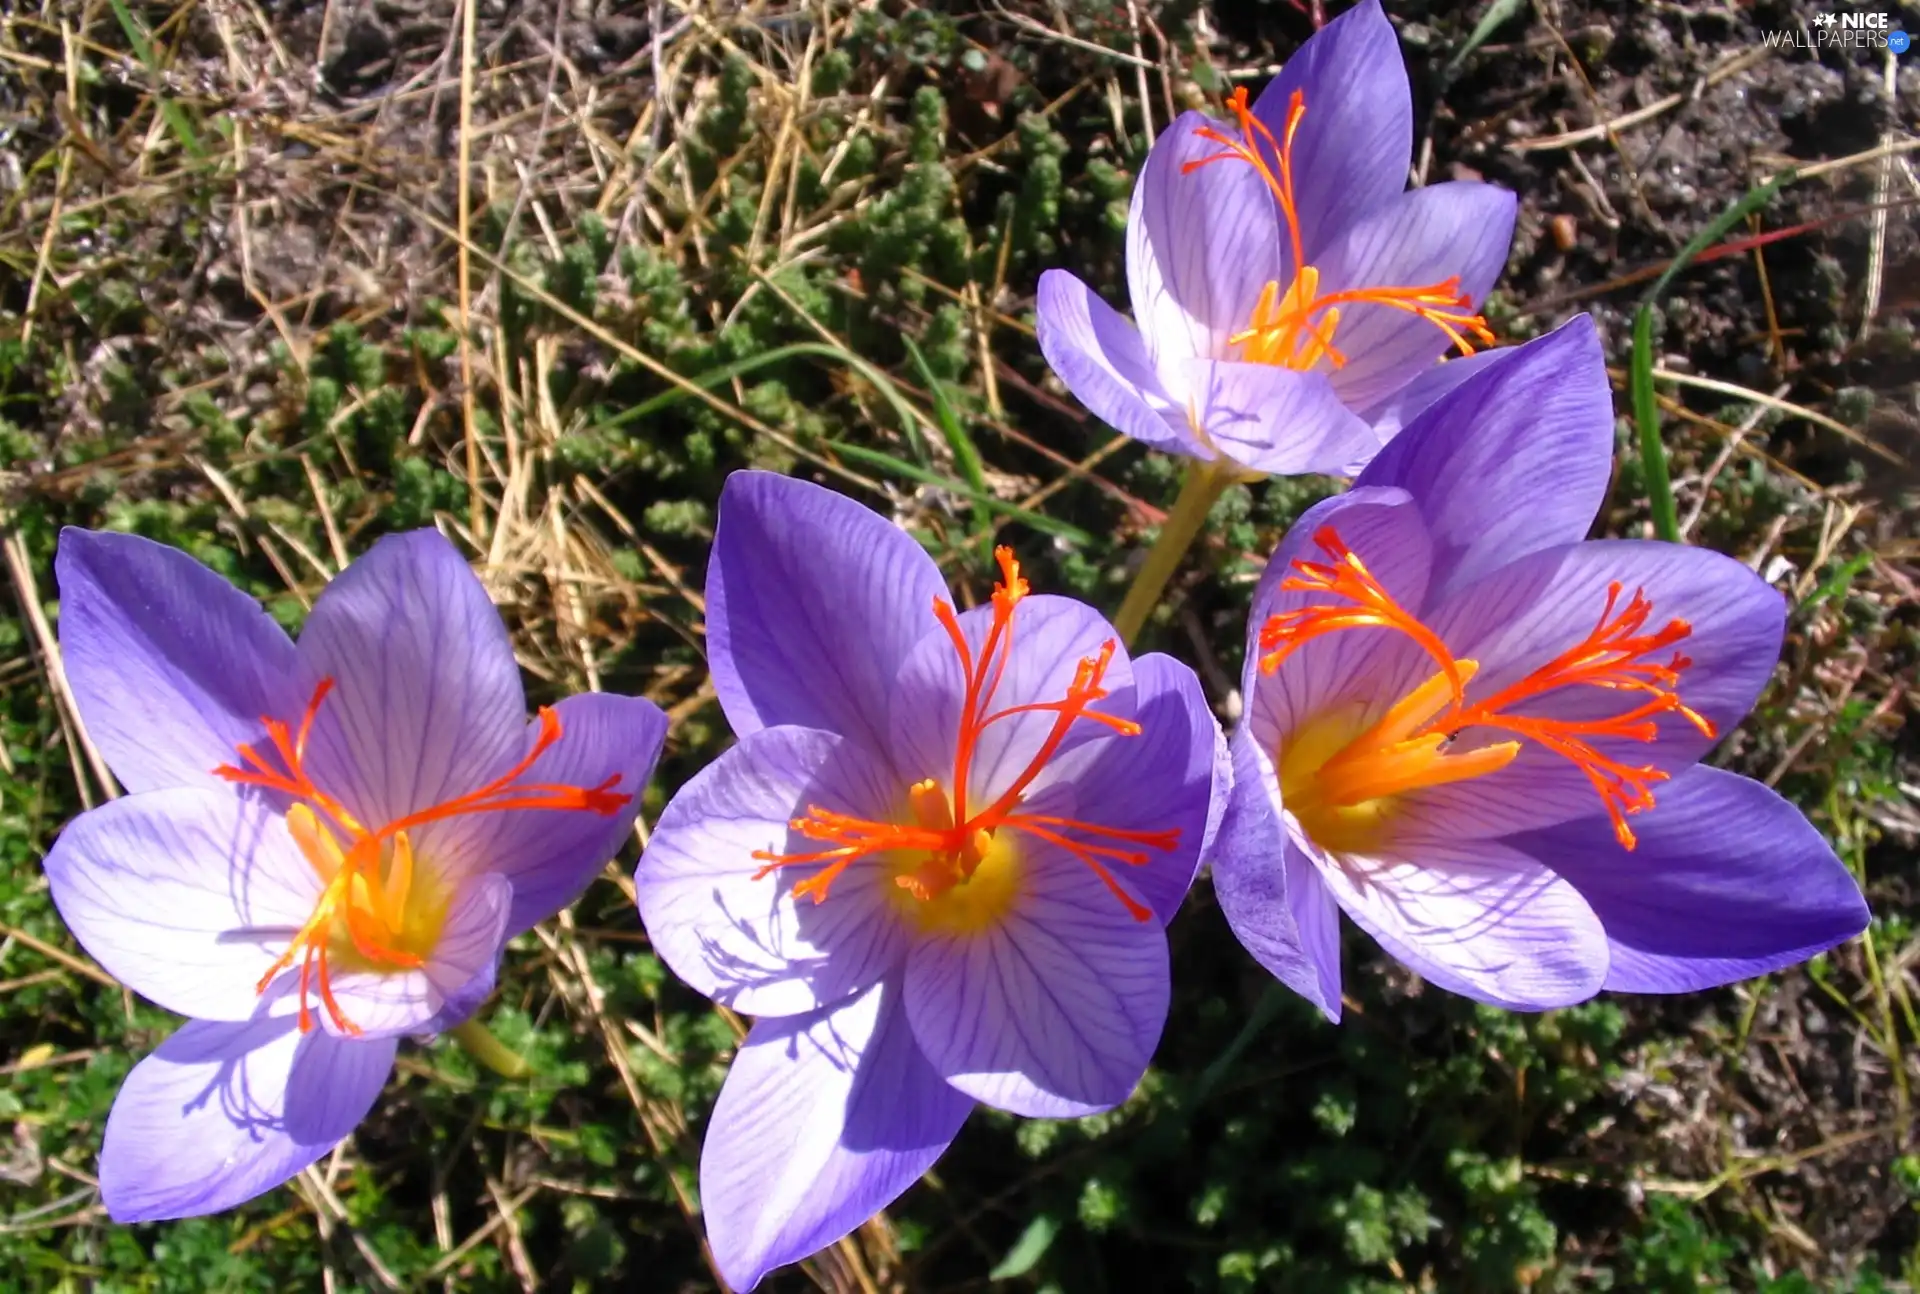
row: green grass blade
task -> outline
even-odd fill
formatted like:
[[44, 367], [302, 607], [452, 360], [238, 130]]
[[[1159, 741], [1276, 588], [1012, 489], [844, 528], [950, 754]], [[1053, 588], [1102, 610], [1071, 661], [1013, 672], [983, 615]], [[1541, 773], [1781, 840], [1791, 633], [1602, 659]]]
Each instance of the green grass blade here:
[[1653, 385], [1653, 355], [1656, 342], [1653, 312], [1671, 281], [1702, 252], [1722, 239], [1736, 224], [1764, 206], [1786, 184], [1796, 178], [1790, 170], [1748, 192], [1692, 237], [1647, 291], [1635, 315], [1630, 371], [1630, 391], [1654, 527], [1658, 538], [1671, 542], [1680, 541], [1668, 460], [1661, 433]]
[[1765, 183], [1750, 190], [1689, 240], [1666, 269], [1653, 283], [1642, 300], [1647, 304], [1656, 304], [1673, 278], [1685, 269], [1696, 257], [1726, 236], [1734, 226], [1766, 205], [1779, 190], [1797, 178], [1797, 174], [1789, 169]]
[[1872, 563], [1875, 554], [1869, 551], [1857, 554], [1841, 565], [1838, 570], [1811, 593], [1797, 606], [1796, 611], [1806, 611], [1832, 599], [1844, 596], [1855, 578]]
[[1093, 537], [1084, 530], [1043, 514], [1024, 509], [974, 489], [965, 483], [904, 461], [881, 452], [839, 441], [829, 440], [822, 443], [845, 457], [898, 475], [907, 479], [941, 488], [969, 500], [982, 509], [1020, 522], [1042, 532], [1082, 546], [1093, 546]]
[[152, 94], [159, 111], [184, 151], [194, 159], [204, 159], [206, 154], [189, 118], [179, 105], [167, 97], [162, 90], [162, 76], [154, 50], [146, 32], [122, 0], [109, 0], [110, 5], [135, 55], [153, 78]]
[[1663, 540], [1676, 543], [1680, 539], [1668, 461], [1662, 438], [1653, 384], [1653, 311], [1651, 305], [1642, 304], [1635, 315], [1630, 372], [1631, 395], [1650, 509], [1656, 535]]
[[988, 1280], [996, 1282], [1013, 1280], [1028, 1274], [1046, 1254], [1059, 1230], [1059, 1223], [1050, 1214], [1040, 1213], [1035, 1215], [1009, 1252], [988, 1274]]
[[[911, 404], [883, 371], [840, 348], [816, 342], [798, 342], [772, 349], [714, 369], [688, 379], [695, 387], [710, 389], [763, 367], [798, 357], [826, 358], [847, 364], [871, 383], [892, 408], [910, 442], [923, 464], [927, 461], [918, 427], [924, 416]], [[662, 411], [689, 397], [687, 390], [676, 388], [650, 398], [596, 424], [595, 430], [612, 430]]]
[[1522, 9], [1525, 0], [1492, 0], [1465, 42], [1446, 65], [1442, 76], [1449, 79], [1454, 76], [1467, 58], [1486, 41], [1498, 27], [1512, 18]]
[[946, 393], [944, 385], [931, 369], [917, 345], [910, 337], [903, 339], [921, 380], [930, 393], [934, 406], [935, 419], [949, 445], [962, 476], [974, 490], [984, 494], [987, 488], [982, 459]]

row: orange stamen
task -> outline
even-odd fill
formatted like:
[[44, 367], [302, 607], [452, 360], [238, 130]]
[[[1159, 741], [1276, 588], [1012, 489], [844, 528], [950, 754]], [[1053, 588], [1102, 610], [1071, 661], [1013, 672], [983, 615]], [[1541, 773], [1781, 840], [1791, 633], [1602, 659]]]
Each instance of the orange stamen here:
[[1196, 134], [1222, 150], [1183, 164], [1183, 176], [1220, 161], [1240, 161], [1252, 166], [1273, 195], [1289, 237], [1293, 280], [1283, 295], [1278, 281], [1266, 284], [1246, 328], [1228, 338], [1229, 344], [1243, 346], [1242, 360], [1305, 371], [1325, 360], [1333, 369], [1345, 366], [1348, 357], [1332, 344], [1343, 305], [1378, 305], [1412, 314], [1438, 328], [1463, 355], [1474, 355], [1476, 345], [1494, 345], [1496, 338], [1461, 287], [1458, 275], [1427, 285], [1361, 287], [1324, 295], [1318, 294], [1319, 271], [1306, 263], [1296, 198], [1292, 148], [1306, 109], [1303, 91], [1293, 91], [1280, 139], [1253, 114], [1245, 87], [1237, 87], [1225, 103], [1240, 128], [1237, 139], [1210, 125], [1197, 128]]
[[[1516, 682], [1469, 705], [1465, 692], [1478, 667], [1474, 661], [1456, 659], [1439, 636], [1395, 600], [1329, 525], [1314, 533], [1315, 544], [1335, 560], [1327, 564], [1297, 558], [1281, 589], [1325, 594], [1341, 601], [1318, 603], [1273, 615], [1260, 630], [1261, 670], [1270, 674], [1303, 643], [1326, 633], [1355, 628], [1385, 628], [1407, 635], [1440, 666], [1437, 674], [1320, 765], [1314, 775], [1312, 804], [1323, 807], [1351, 806], [1387, 798], [1418, 788], [1474, 779], [1505, 767], [1519, 753], [1520, 741], [1462, 751], [1450, 749], [1468, 728], [1495, 728], [1538, 745], [1580, 767], [1599, 796], [1621, 844], [1631, 850], [1637, 842], [1625, 816], [1653, 807], [1652, 787], [1670, 776], [1652, 766], [1632, 766], [1605, 754], [1592, 743], [1602, 737], [1652, 743], [1658, 736], [1657, 716], [1675, 713], [1709, 739], [1718, 735], [1712, 722], [1680, 701], [1677, 687], [1691, 660], [1677, 651], [1664, 663], [1652, 658], [1691, 635], [1689, 622], [1675, 617], [1655, 632], [1644, 632], [1654, 605], [1640, 589], [1621, 607], [1622, 584], [1612, 583], [1595, 626], [1581, 641]], [[1512, 707], [1576, 685], [1632, 693], [1644, 699], [1612, 716], [1574, 720], [1512, 713]]]
[[[796, 853], [755, 852], [751, 857], [762, 864], [753, 877], [761, 880], [782, 868], [819, 865], [820, 870], [793, 885], [793, 894], [823, 903], [834, 881], [855, 863], [881, 855], [903, 852], [925, 854], [924, 863], [893, 878], [896, 886], [925, 902], [969, 880], [984, 860], [998, 829], [1015, 829], [1060, 846], [1090, 867], [1136, 920], [1149, 920], [1152, 912], [1126, 893], [1103, 859], [1140, 867], [1149, 861], [1148, 853], [1072, 838], [1066, 832], [1167, 851], [1177, 846], [1181, 831], [1129, 832], [1074, 819], [1018, 813], [1022, 799], [1081, 719], [1098, 723], [1121, 735], [1138, 735], [1138, 723], [1090, 708], [1109, 694], [1102, 684], [1118, 644], [1109, 639], [1095, 655], [1080, 660], [1065, 696], [1058, 701], [1027, 703], [994, 709], [991, 704], [1012, 658], [1017, 604], [1031, 592], [1010, 549], [1001, 546], [994, 552], [1002, 577], [991, 598], [993, 621], [977, 656], [970, 648], [955, 611], [947, 601], [936, 598], [932, 611], [958, 656], [964, 679], [961, 720], [954, 750], [951, 806], [936, 779], [925, 779], [909, 789], [910, 824], [861, 819], [812, 804], [789, 824], [793, 831], [832, 848]], [[967, 789], [980, 738], [988, 727], [1019, 714], [1053, 714], [1053, 724], [1026, 768], [987, 806], [970, 811]]]
[[1353, 607], [1318, 603], [1277, 614], [1265, 623], [1259, 637], [1261, 671], [1270, 674], [1303, 642], [1335, 630], [1374, 627], [1393, 628], [1411, 638], [1433, 658], [1453, 686], [1456, 700], [1464, 698], [1465, 680], [1458, 665], [1440, 638], [1398, 603], [1330, 525], [1320, 527], [1313, 536], [1315, 544], [1333, 560], [1330, 564], [1297, 559], [1290, 564], [1293, 571], [1278, 587], [1284, 591], [1324, 593], [1350, 601]]
[[[216, 766], [213, 773], [232, 783], [259, 787], [294, 799], [285, 817], [293, 840], [326, 883], [310, 915], [255, 987], [259, 994], [299, 959], [299, 1028], [304, 1034], [314, 1027], [309, 999], [315, 992], [337, 1030], [356, 1037], [362, 1031], [340, 1010], [331, 982], [330, 945], [342, 940], [367, 964], [392, 970], [417, 969], [425, 963], [421, 954], [399, 946], [414, 886], [414, 857], [408, 832], [431, 822], [477, 813], [516, 810], [584, 811], [610, 817], [632, 799], [611, 789], [622, 780], [618, 773], [591, 788], [519, 780], [564, 734], [557, 713], [543, 706], [539, 713], [540, 730], [528, 753], [507, 772], [477, 790], [403, 816], [372, 830], [364, 826], [336, 799], [317, 787], [303, 762], [317, 712], [335, 684], [329, 677], [318, 684], [296, 729], [275, 717], [261, 718], [279, 765], [270, 762], [250, 743], [237, 747], [241, 763]], [[333, 832], [337, 830], [348, 843], [343, 851]]]

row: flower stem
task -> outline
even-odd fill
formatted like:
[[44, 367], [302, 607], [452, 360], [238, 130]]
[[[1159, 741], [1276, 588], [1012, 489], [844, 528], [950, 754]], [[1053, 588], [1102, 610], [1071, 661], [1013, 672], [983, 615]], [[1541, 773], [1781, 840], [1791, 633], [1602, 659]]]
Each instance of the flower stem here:
[[1198, 461], [1189, 468], [1180, 492], [1144, 562], [1131, 585], [1113, 622], [1124, 645], [1131, 646], [1203, 525], [1208, 514], [1229, 485], [1251, 477], [1229, 461]]
[[478, 1019], [468, 1019], [449, 1031], [454, 1040], [477, 1061], [502, 1077], [512, 1080], [526, 1078], [531, 1070], [525, 1059], [499, 1041]]
[[1198, 1109], [1231, 1069], [1245, 1051], [1280, 1013], [1288, 998], [1288, 990], [1276, 982], [1268, 985], [1233, 1040], [1203, 1071], [1192, 1090], [1188, 1103], [1189, 1111]]

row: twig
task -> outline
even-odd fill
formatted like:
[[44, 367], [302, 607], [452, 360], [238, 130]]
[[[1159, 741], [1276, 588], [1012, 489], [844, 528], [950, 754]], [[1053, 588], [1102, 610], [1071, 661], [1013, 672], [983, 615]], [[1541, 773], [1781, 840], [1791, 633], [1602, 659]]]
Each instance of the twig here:
[[36, 579], [24, 543], [17, 530], [9, 530], [1, 543], [20, 607], [32, 630], [52, 692], [105, 798], [112, 799], [118, 795], [117, 785], [102, 756], [87, 733], [68, 680], [57, 640], [42, 607]]

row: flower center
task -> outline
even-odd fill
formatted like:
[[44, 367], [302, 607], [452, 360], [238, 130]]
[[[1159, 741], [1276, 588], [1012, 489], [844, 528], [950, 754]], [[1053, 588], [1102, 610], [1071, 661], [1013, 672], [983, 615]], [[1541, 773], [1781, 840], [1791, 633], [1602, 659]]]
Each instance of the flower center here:
[[[1314, 542], [1331, 561], [1295, 560], [1281, 590], [1327, 594], [1334, 599], [1275, 614], [1262, 626], [1260, 668], [1271, 675], [1303, 643], [1331, 631], [1384, 627], [1408, 636], [1433, 659], [1439, 671], [1401, 698], [1377, 722], [1363, 726], [1350, 710], [1315, 716], [1288, 735], [1278, 756], [1283, 802], [1315, 843], [1334, 851], [1366, 852], [1380, 840], [1396, 810], [1398, 797], [1423, 788], [1481, 778], [1511, 764], [1527, 740], [1577, 765], [1600, 797], [1622, 847], [1633, 849], [1637, 841], [1625, 817], [1654, 806], [1653, 786], [1670, 776], [1656, 767], [1628, 765], [1595, 747], [1598, 737], [1653, 742], [1658, 737], [1657, 715], [1675, 712], [1711, 740], [1714, 724], [1679, 700], [1677, 683], [1692, 661], [1678, 651], [1664, 664], [1649, 658], [1691, 635], [1689, 622], [1675, 618], [1653, 633], [1644, 632], [1653, 604], [1639, 588], [1621, 605], [1622, 584], [1612, 582], [1595, 626], [1583, 639], [1521, 679], [1471, 703], [1465, 694], [1480, 665], [1471, 659], [1456, 659], [1438, 635], [1394, 600], [1330, 525], [1314, 533]], [[1514, 707], [1573, 686], [1630, 694], [1626, 707], [1611, 716], [1571, 719], [1512, 713]], [[1460, 739], [1468, 729], [1497, 729], [1511, 739], [1469, 748]]]
[[310, 916], [256, 986], [259, 994], [299, 960], [299, 1028], [304, 1034], [313, 1028], [309, 996], [315, 993], [338, 1030], [357, 1037], [362, 1030], [345, 1017], [333, 993], [332, 973], [336, 966], [385, 974], [420, 968], [437, 944], [452, 894], [431, 869], [417, 867], [409, 832], [432, 822], [470, 814], [511, 810], [574, 810], [612, 816], [632, 799], [611, 790], [622, 778], [616, 773], [594, 788], [521, 781], [533, 764], [562, 737], [562, 723], [553, 710], [541, 708], [539, 734], [528, 754], [504, 775], [478, 789], [369, 830], [336, 799], [315, 785], [303, 762], [318, 709], [334, 685], [330, 677], [318, 683], [296, 731], [282, 720], [263, 717], [279, 768], [246, 743], [239, 746], [240, 765], [221, 764], [213, 772], [231, 783], [260, 787], [294, 798], [284, 817], [290, 836], [324, 883]]
[[1325, 362], [1335, 369], [1344, 366], [1348, 357], [1335, 347], [1333, 338], [1344, 307], [1366, 304], [1383, 306], [1415, 315], [1440, 329], [1465, 356], [1475, 353], [1474, 341], [1490, 346], [1496, 340], [1482, 316], [1474, 312], [1457, 276], [1427, 285], [1361, 287], [1323, 295], [1319, 291], [1320, 271], [1306, 262], [1296, 204], [1292, 147], [1306, 108], [1304, 92], [1293, 91], [1280, 139], [1252, 114], [1246, 89], [1240, 86], [1226, 102], [1239, 124], [1239, 139], [1208, 125], [1195, 132], [1202, 138], [1222, 146], [1222, 151], [1183, 164], [1183, 175], [1220, 161], [1240, 161], [1252, 165], [1274, 196], [1289, 234], [1294, 275], [1284, 292], [1277, 280], [1266, 283], [1245, 329], [1228, 337], [1229, 344], [1242, 347], [1242, 360], [1305, 371]]
[[[1078, 720], [1100, 723], [1122, 737], [1139, 735], [1140, 725], [1090, 708], [1108, 695], [1102, 684], [1117, 644], [1113, 639], [1080, 662], [1061, 700], [993, 708], [994, 697], [1012, 656], [1016, 607], [1031, 590], [1009, 548], [994, 550], [1003, 577], [992, 594], [992, 625], [976, 658], [949, 603], [936, 598], [932, 610], [957, 654], [966, 683], [950, 781], [929, 777], [910, 786], [902, 823], [857, 818], [813, 804], [790, 823], [792, 830], [832, 848], [789, 854], [755, 851], [759, 880], [783, 867], [825, 865], [793, 886], [793, 893], [822, 903], [835, 879], [858, 860], [887, 855], [889, 886], [917, 903], [923, 929], [976, 930], [1003, 915], [1017, 892], [1021, 859], [1007, 832], [1018, 831], [1060, 847], [1088, 866], [1136, 920], [1147, 921], [1152, 912], [1125, 891], [1108, 865], [1145, 866], [1150, 860], [1148, 849], [1170, 851], [1178, 845], [1180, 830], [1132, 833], [1074, 819], [1020, 811], [1023, 800]], [[1019, 714], [1053, 714], [1049, 732], [1025, 769], [988, 805], [969, 806], [967, 788], [982, 732]]]

